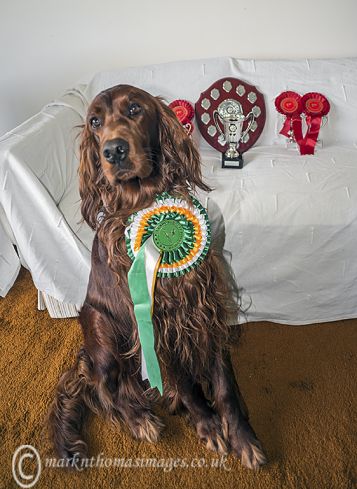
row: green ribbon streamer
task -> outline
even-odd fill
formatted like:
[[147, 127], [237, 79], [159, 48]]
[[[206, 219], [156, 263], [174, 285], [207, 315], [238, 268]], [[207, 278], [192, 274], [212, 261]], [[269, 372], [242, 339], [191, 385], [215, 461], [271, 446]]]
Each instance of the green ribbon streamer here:
[[154, 330], [152, 321], [151, 304], [151, 292], [148, 288], [146, 272], [145, 253], [146, 242], [140, 248], [136, 257], [133, 262], [128, 274], [128, 283], [131, 296], [134, 306], [134, 314], [137, 322], [139, 337], [146, 365], [148, 377], [151, 387], [157, 387], [161, 395], [163, 394], [163, 388], [161, 374], [157, 356], [155, 351]]

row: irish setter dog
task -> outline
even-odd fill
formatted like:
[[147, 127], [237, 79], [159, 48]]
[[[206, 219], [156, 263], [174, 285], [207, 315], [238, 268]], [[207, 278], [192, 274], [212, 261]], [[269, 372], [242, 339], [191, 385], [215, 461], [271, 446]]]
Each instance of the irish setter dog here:
[[91, 103], [81, 137], [79, 174], [82, 216], [96, 233], [93, 244], [91, 270], [86, 298], [79, 319], [83, 334], [83, 343], [74, 366], [61, 377], [50, 413], [50, 432], [57, 454], [63, 458], [86, 457], [87, 445], [80, 435], [87, 411], [103, 414], [115, 424], [124, 423], [135, 438], [156, 443], [164, 426], [153, 410], [154, 403], [163, 402], [170, 412], [183, 412], [193, 425], [199, 438], [210, 449], [223, 453], [231, 450], [247, 468], [257, 468], [267, 462], [262, 447], [248, 421], [248, 414], [236, 381], [229, 353], [230, 328], [227, 323], [229, 289], [222, 273], [221, 257], [213, 245], [200, 265], [181, 277], [157, 279], [153, 317], [156, 350], [162, 374], [164, 390], [162, 396], [140, 376], [141, 352], [138, 331], [128, 286], [128, 271], [132, 262], [126, 251], [124, 229], [131, 214], [152, 204], [156, 195], [164, 192], [188, 200], [195, 189], [210, 190], [202, 179], [199, 153], [169, 107], [161, 99], [133, 86], [119, 85], [101, 92]]

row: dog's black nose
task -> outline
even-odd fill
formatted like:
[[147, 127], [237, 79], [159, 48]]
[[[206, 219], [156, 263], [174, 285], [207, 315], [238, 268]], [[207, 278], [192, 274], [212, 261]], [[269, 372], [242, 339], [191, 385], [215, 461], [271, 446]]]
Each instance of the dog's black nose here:
[[103, 150], [103, 155], [107, 161], [113, 164], [122, 162], [127, 158], [129, 151], [129, 146], [128, 142], [122, 139], [118, 138], [107, 141], [104, 145]]

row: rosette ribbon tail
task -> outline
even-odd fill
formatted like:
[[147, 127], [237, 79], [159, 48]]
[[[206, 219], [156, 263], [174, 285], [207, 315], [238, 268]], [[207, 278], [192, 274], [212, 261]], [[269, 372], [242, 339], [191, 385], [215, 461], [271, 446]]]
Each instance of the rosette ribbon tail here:
[[300, 146], [302, 142], [303, 138], [302, 129], [302, 122], [300, 114], [292, 117], [292, 128], [294, 136], [296, 143]]
[[302, 155], [314, 154], [314, 151], [318, 137], [321, 125], [322, 119], [319, 115], [315, 117], [310, 117], [309, 120], [308, 129], [306, 134], [300, 146], [300, 151]]
[[163, 390], [162, 379], [158, 359], [155, 350], [154, 328], [152, 320], [154, 299], [154, 293], [157, 271], [159, 267], [161, 259], [161, 253], [156, 247], [151, 236], [140, 248], [136, 256], [128, 273], [128, 283], [130, 292], [134, 307], [134, 314], [137, 322], [139, 338], [141, 343], [142, 365], [142, 375], [143, 379], [148, 379], [152, 388], [157, 387], [162, 396]]
[[283, 126], [279, 133], [289, 138], [292, 132], [297, 143], [300, 144], [300, 142], [303, 138], [302, 133], [302, 121], [300, 115], [294, 115], [292, 116], [286, 116]]
[[286, 117], [282, 128], [281, 129], [279, 133], [284, 136], [289, 137], [289, 133], [291, 129], [292, 122], [290, 117]]

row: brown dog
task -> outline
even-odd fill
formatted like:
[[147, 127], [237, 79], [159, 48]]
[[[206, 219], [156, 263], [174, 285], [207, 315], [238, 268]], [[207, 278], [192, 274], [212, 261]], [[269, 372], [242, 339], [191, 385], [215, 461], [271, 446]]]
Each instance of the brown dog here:
[[[130, 214], [151, 205], [156, 195], [164, 192], [188, 200], [195, 189], [209, 190], [202, 180], [199, 154], [172, 112], [163, 102], [140, 89], [125, 85], [118, 85], [99, 94], [90, 105], [81, 141], [79, 174], [83, 217], [96, 232], [93, 244], [91, 270], [87, 294], [80, 316], [84, 342], [75, 365], [61, 377], [50, 415], [51, 434], [58, 454], [69, 459], [75, 455], [86, 456], [86, 444], [81, 437], [81, 429], [87, 408], [97, 413], [103, 413], [114, 422], [123, 421], [136, 438], [154, 442], [158, 440], [163, 425], [152, 411], [152, 403], [158, 400], [155, 392], [140, 376], [140, 342], [128, 286], [128, 271], [131, 265], [125, 246], [124, 231]], [[156, 350], [163, 377], [164, 390], [162, 398], [171, 412], [184, 411], [194, 425], [198, 435], [208, 448], [222, 452], [231, 449], [247, 468], [257, 468], [266, 462], [262, 448], [248, 421], [248, 415], [243, 403], [231, 364], [228, 343], [230, 332], [227, 323], [227, 298], [230, 293], [225, 280], [217, 251], [212, 247], [200, 265], [181, 277], [157, 279], [153, 318]], [[99, 223], [98, 215], [102, 210], [104, 217]]]

